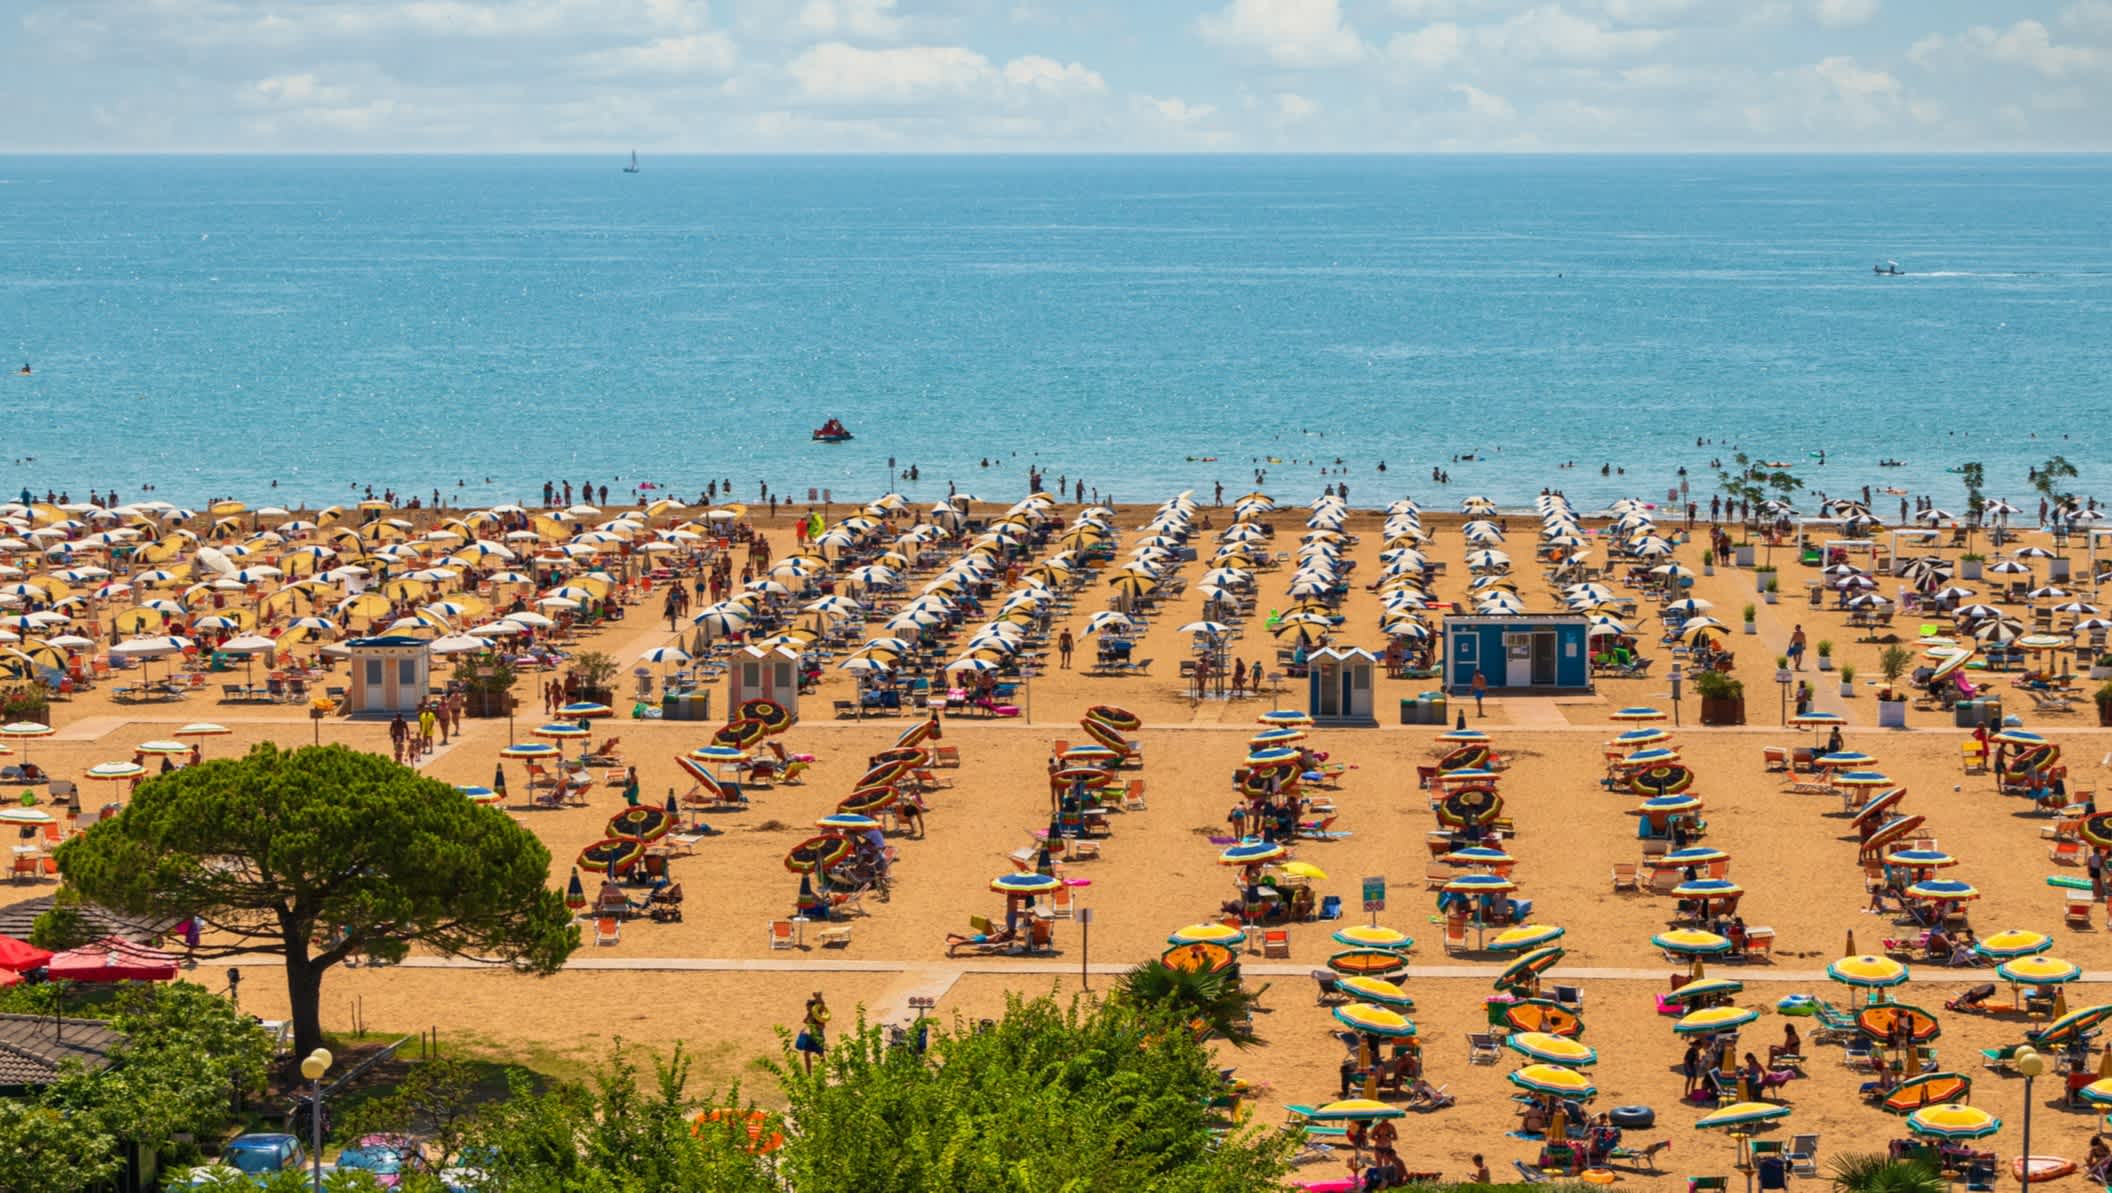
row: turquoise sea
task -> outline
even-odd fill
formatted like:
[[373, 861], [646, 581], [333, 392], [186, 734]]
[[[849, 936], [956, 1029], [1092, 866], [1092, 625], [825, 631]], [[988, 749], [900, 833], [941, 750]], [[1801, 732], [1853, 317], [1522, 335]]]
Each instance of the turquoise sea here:
[[[1283, 496], [1310, 498], [1337, 456], [1359, 506], [1411, 495], [1438, 507], [1479, 492], [1515, 506], [1550, 483], [1586, 502], [1663, 492], [1683, 464], [1706, 499], [1707, 461], [1741, 447], [1762, 459], [1794, 460], [1816, 489], [1900, 485], [1960, 505], [1953, 464], [1985, 461], [1992, 493], [2027, 497], [2026, 466], [2064, 451], [2096, 492], [2110, 467], [2097, 434], [2112, 406], [2112, 159], [2094, 157], [772, 158], [648, 159], [637, 176], [610, 160], [570, 158], [0, 158], [0, 351], [35, 374], [0, 378], [1, 490], [115, 488], [190, 503], [214, 494], [323, 503], [364, 484], [476, 502], [535, 496], [548, 478], [626, 487], [646, 479], [691, 496], [710, 479], [866, 497], [888, 484], [888, 458], [919, 468], [912, 495], [1018, 496], [1030, 462], [1124, 500], [1158, 500], [1183, 487], [1245, 492], [1259, 466]], [[840, 447], [809, 443], [807, 431], [833, 415], [857, 433]], [[1891, 258], [1907, 276], [1873, 276]]]

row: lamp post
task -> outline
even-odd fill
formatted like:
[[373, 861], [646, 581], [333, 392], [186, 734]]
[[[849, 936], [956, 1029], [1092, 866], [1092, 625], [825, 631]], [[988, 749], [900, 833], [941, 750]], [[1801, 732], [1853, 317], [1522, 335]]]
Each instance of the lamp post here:
[[2022, 1143], [2022, 1160], [2019, 1173], [2020, 1183], [2028, 1183], [2030, 1179], [2032, 1089], [2034, 1079], [2045, 1071], [2045, 1058], [2029, 1046], [2018, 1049], [2012, 1058], [2012, 1066], [2024, 1079]]
[[313, 1084], [310, 1111], [312, 1149], [311, 1162], [314, 1193], [322, 1193], [323, 1091], [320, 1080], [334, 1062], [329, 1050], [318, 1047], [300, 1062], [301, 1075]]
[[1781, 724], [1786, 727], [1787, 721], [1787, 705], [1790, 687], [1793, 681], [1793, 673], [1788, 667], [1777, 668], [1775, 675], [1781, 694]]

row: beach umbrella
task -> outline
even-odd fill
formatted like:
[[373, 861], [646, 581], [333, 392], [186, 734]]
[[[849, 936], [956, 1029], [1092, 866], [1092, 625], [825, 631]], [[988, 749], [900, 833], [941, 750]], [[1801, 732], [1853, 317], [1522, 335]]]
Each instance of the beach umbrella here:
[[664, 809], [649, 805], [641, 805], [627, 808], [611, 817], [606, 826], [606, 833], [613, 838], [630, 838], [647, 842], [658, 840], [674, 828], [674, 819]]
[[1888, 853], [1883, 859], [1885, 864], [1908, 869], [1922, 870], [1949, 867], [1957, 864], [1957, 859], [1939, 850], [1906, 849]]
[[1197, 923], [1180, 929], [1171, 934], [1168, 939], [1170, 944], [1181, 945], [1200, 943], [1213, 943], [1235, 948], [1246, 940], [1246, 934], [1241, 929], [1220, 923]]
[[1827, 975], [1834, 981], [1859, 989], [1878, 989], [1896, 986], [1908, 981], [1912, 975], [1906, 965], [1888, 957], [1862, 955], [1841, 958], [1827, 965]]
[[1502, 869], [1515, 863], [1515, 858], [1507, 852], [1499, 848], [1479, 846], [1455, 849], [1441, 855], [1438, 860], [1456, 866]]
[[1628, 771], [1625, 784], [1630, 791], [1639, 795], [1674, 795], [1690, 789], [1696, 779], [1693, 769], [1679, 762], [1661, 765], [1634, 768]]
[[1352, 948], [1332, 954], [1327, 961], [1328, 967], [1335, 972], [1350, 975], [1376, 976], [1381, 977], [1401, 972], [1408, 967], [1408, 960], [1402, 953], [1392, 949], [1374, 948]]
[[1486, 823], [1501, 814], [1503, 800], [1494, 790], [1486, 787], [1472, 786], [1448, 791], [1439, 802], [1437, 810], [1438, 819], [1446, 824], [1458, 826]]
[[1718, 955], [1730, 951], [1731, 943], [1726, 937], [1697, 929], [1680, 928], [1653, 935], [1650, 943], [1666, 952], [1686, 956], [1703, 956]]
[[557, 711], [559, 716], [572, 720], [597, 719], [612, 716], [614, 710], [608, 705], [591, 702], [574, 702], [561, 706]]
[[1720, 1129], [1752, 1126], [1759, 1123], [1788, 1117], [1791, 1112], [1790, 1106], [1763, 1102], [1742, 1102], [1722, 1107], [1699, 1119], [1695, 1125], [1697, 1129]]
[[1213, 973], [1227, 970], [1237, 961], [1232, 949], [1213, 943], [1199, 942], [1185, 945], [1170, 946], [1161, 953], [1160, 961], [1170, 968], [1193, 972]]
[[1414, 1010], [1414, 1000], [1398, 985], [1383, 978], [1366, 975], [1356, 975], [1336, 978], [1336, 989], [1357, 1001], [1398, 1010]]
[[1495, 980], [1494, 987], [1499, 990], [1528, 985], [1559, 962], [1565, 954], [1565, 949], [1551, 946], [1533, 950], [1511, 962]]
[[1941, 1035], [1940, 1025], [1934, 1015], [1920, 1008], [1908, 1004], [1892, 1002], [1873, 1002], [1858, 1010], [1856, 1021], [1860, 1030], [1879, 1040], [1889, 1039], [1904, 1023], [1913, 1041], [1925, 1043]]
[[1917, 1075], [1901, 1081], [1879, 1104], [1879, 1108], [1894, 1114], [1908, 1114], [1925, 1107], [1943, 1103], [1962, 1102], [1969, 1097], [1972, 1083], [1971, 1078], [1963, 1074], [1947, 1072], [1937, 1072]]
[[21, 806], [0, 808], [0, 824], [38, 826], [56, 823], [55, 818], [48, 812], [40, 808]]
[[1881, 772], [1856, 770], [1836, 773], [1832, 781], [1836, 787], [1865, 789], [1872, 788], [1881, 788], [1894, 786], [1894, 781], [1887, 775]]
[[530, 731], [533, 736], [555, 740], [564, 740], [585, 738], [591, 735], [591, 731], [575, 723], [563, 722], [555, 722], [536, 726]]
[[1253, 838], [1247, 838], [1221, 852], [1218, 859], [1221, 865], [1236, 866], [1258, 865], [1267, 862], [1275, 861], [1287, 856], [1288, 850], [1280, 843]]
[[1405, 1117], [1405, 1110], [1374, 1099], [1360, 1099], [1336, 1101], [1305, 1111], [1303, 1117], [1314, 1122], [1365, 1122]]
[[134, 748], [136, 753], [150, 755], [176, 755], [190, 753], [190, 746], [178, 741], [166, 740], [153, 740], [142, 743]]
[[1646, 726], [1641, 728], [1623, 731], [1614, 738], [1614, 744], [1624, 747], [1639, 747], [1657, 744], [1670, 740], [1672, 736], [1670, 731], [1660, 726]]
[[1822, 726], [1845, 725], [1847, 720], [1839, 713], [1814, 710], [1804, 712], [1793, 714], [1790, 718], [1790, 724], [1804, 726]]
[[1734, 1029], [1755, 1021], [1760, 1017], [1757, 1010], [1725, 1005], [1704, 1008], [1689, 1012], [1675, 1023], [1673, 1029], [1678, 1035], [1709, 1034]]
[[1261, 714], [1256, 718], [1261, 723], [1273, 726], [1308, 726], [1312, 724], [1312, 717], [1305, 712], [1292, 710], [1272, 710]]
[[826, 832], [841, 833], [861, 833], [879, 829], [881, 824], [867, 815], [839, 811], [819, 818], [814, 822], [814, 827]]
[[2065, 1044], [2094, 1030], [2112, 1018], [2112, 1004], [2099, 1004], [2072, 1011], [2037, 1031], [2027, 1033], [2027, 1038], [2036, 1046], [2048, 1046]]
[[1595, 1049], [1569, 1038], [1538, 1032], [1518, 1032], [1507, 1035], [1504, 1041], [1506, 1045], [1533, 1061], [1565, 1067], [1586, 1067], [1595, 1064], [1598, 1059]]
[[1510, 879], [1501, 875], [1476, 873], [1456, 876], [1446, 882], [1442, 888], [1445, 892], [1477, 895], [1504, 893], [1517, 890], [1517, 884]]
[[1416, 1025], [1394, 1009], [1366, 1003], [1354, 1003], [1334, 1008], [1332, 1014], [1337, 1021], [1361, 1034], [1389, 1038], [1407, 1038], [1417, 1034]]
[[566, 888], [564, 902], [568, 909], [577, 911], [585, 906], [588, 902], [577, 867], [571, 870]]
[[1278, 864], [1277, 868], [1282, 875], [1313, 881], [1323, 881], [1328, 877], [1326, 872], [1310, 862], [1293, 860]]
[[499, 752], [501, 757], [529, 760], [548, 760], [562, 756], [559, 747], [545, 743], [514, 743], [502, 748]]
[[1720, 997], [1728, 997], [1743, 990], [1742, 982], [1733, 979], [1705, 977], [1688, 982], [1677, 990], [1669, 992], [1661, 996], [1665, 1001], [1683, 1005], [1693, 1002], [1698, 1002]]
[[803, 840], [785, 855], [784, 864], [788, 871], [805, 875], [819, 872], [848, 856], [854, 847], [852, 841], [844, 836], [822, 835]]
[[1666, 714], [1655, 708], [1638, 706], [1621, 708], [1611, 714], [1611, 719], [1618, 722], [1654, 722], [1666, 719]]
[[990, 882], [989, 886], [992, 891], [1008, 895], [1032, 896], [1050, 893], [1062, 886], [1061, 881], [1050, 875], [1016, 872], [997, 877]]
[[1508, 1075], [1509, 1083], [1531, 1092], [1570, 1100], [1594, 1097], [1597, 1091], [1588, 1078], [1572, 1069], [1553, 1064], [1537, 1063], [1526, 1065]]
[[[49, 725], [25, 721], [0, 725], [0, 739], [11, 741], [26, 741], [37, 738], [48, 737], [56, 732], [55, 728]], [[28, 752], [25, 746], [22, 756], [27, 760]]]
[[1997, 1133], [2003, 1127], [2000, 1119], [1977, 1107], [1955, 1103], [1946, 1103], [1917, 1109], [1906, 1119], [1906, 1126], [1912, 1133], [1942, 1140], [1976, 1139]]
[[2006, 981], [2020, 985], [2060, 985], [2080, 979], [2083, 972], [2077, 965], [2049, 955], [2036, 955], [2007, 960], [1996, 967], [1996, 974]]
[[91, 767], [85, 773], [86, 777], [91, 779], [116, 782], [140, 777], [146, 773], [144, 766], [130, 762], [104, 762]]
[[1520, 1031], [1537, 1031], [1567, 1037], [1580, 1036], [1584, 1026], [1580, 1017], [1573, 1009], [1549, 1000], [1534, 998], [1524, 998], [1505, 1005], [1503, 1011], [1505, 1023], [1509, 1028]]
[[1645, 800], [1635, 808], [1630, 810], [1630, 814], [1662, 816], [1698, 810], [1703, 807], [1703, 802], [1697, 797], [1685, 793], [1652, 797]]
[[1868, 767], [1875, 764], [1878, 760], [1873, 756], [1862, 752], [1845, 750], [1837, 752], [1818, 755], [1812, 762], [1813, 766], [1827, 769], [1850, 770]]
[[1414, 942], [1412, 938], [1392, 928], [1362, 925], [1353, 925], [1334, 932], [1331, 939], [1338, 943], [1352, 948], [1381, 949], [1396, 951], [1406, 951], [1412, 948]]
[[1680, 869], [1690, 866], [1705, 865], [1729, 860], [1730, 856], [1726, 851], [1711, 846], [1692, 846], [1671, 851], [1649, 862], [1655, 869]]
[[1559, 926], [1539, 924], [1529, 924], [1509, 928], [1487, 941], [1485, 948], [1495, 952], [1514, 952], [1538, 948], [1550, 944], [1564, 935], [1565, 929]]
[[2053, 941], [2045, 934], [2019, 929], [2006, 929], [1991, 934], [1976, 941], [1972, 949], [1979, 955], [1998, 960], [2007, 960], [2042, 953], [2051, 948]]
[[1960, 881], [1925, 879], [1907, 887], [1904, 892], [1906, 897], [1920, 900], [1969, 901], [1978, 899], [1981, 893], [1971, 884]]
[[1649, 747], [1635, 751], [1620, 762], [1623, 767], [1638, 769], [1656, 767], [1678, 762], [1681, 756], [1676, 749], [1667, 747]]
[[644, 843], [638, 839], [626, 837], [612, 837], [593, 843], [581, 851], [577, 864], [590, 871], [600, 871], [612, 877], [618, 876], [643, 856]]
[[472, 802], [478, 804], [497, 804], [503, 802], [503, 794], [489, 787], [478, 785], [464, 786], [458, 785], [456, 789]]

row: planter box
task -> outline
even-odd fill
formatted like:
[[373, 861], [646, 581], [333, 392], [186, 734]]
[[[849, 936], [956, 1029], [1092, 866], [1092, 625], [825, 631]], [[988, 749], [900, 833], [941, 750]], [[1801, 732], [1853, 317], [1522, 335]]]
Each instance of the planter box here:
[[2088, 678], [2101, 681], [2112, 678], [2112, 667], [2104, 667], [2093, 664], [2088, 672]]
[[1704, 563], [1701, 573], [1705, 576], [1713, 576], [1715, 573], [1715, 568], [1713, 563]]
[[1958, 569], [1958, 575], [1961, 580], [1977, 580], [1982, 579], [1983, 561], [1977, 560], [1959, 562]]
[[582, 686], [579, 690], [579, 699], [583, 702], [614, 706], [614, 689], [610, 687], [598, 687]]
[[2100, 727], [2112, 727], [2112, 702], [2099, 701], [2096, 705], [2098, 713], [2098, 719]]
[[1817, 668], [1820, 672], [1830, 672], [1834, 670], [1833, 658], [1829, 655], [1818, 655], [1816, 664]]
[[1743, 633], [1750, 635], [1757, 634], [1757, 622], [1749, 620], [1743, 623]]
[[1702, 697], [1701, 702], [1701, 721], [1703, 725], [1718, 726], [1729, 726], [1745, 724], [1745, 702], [1743, 697], [1733, 698], [1716, 698]]
[[1906, 728], [1906, 718], [1907, 700], [1879, 700], [1878, 705], [1878, 727], [1902, 729]]
[[471, 718], [506, 717], [516, 704], [511, 692], [487, 693], [472, 690], [465, 693], [465, 714]]
[[1755, 561], [1755, 549], [1751, 544], [1734, 546], [1736, 566], [1740, 567], [1749, 568], [1753, 566]]
[[1852, 699], [1855, 695], [1853, 682], [1844, 680], [1840, 685], [1840, 695], [1845, 699]]
[[1779, 593], [1775, 591], [1767, 591], [1763, 593], [1764, 604], [1775, 605], [1779, 603]]
[[1774, 579], [1779, 575], [1775, 571], [1755, 569], [1753, 573], [1755, 577], [1755, 593], [1766, 593], [1767, 583], [1770, 579]]

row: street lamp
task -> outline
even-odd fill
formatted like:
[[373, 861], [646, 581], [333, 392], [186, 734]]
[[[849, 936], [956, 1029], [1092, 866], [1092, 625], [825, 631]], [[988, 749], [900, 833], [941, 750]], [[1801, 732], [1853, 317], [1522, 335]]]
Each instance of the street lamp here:
[[322, 1179], [323, 1094], [321, 1079], [333, 1062], [332, 1054], [326, 1049], [318, 1047], [300, 1062], [301, 1075], [312, 1083], [312, 1096], [310, 1109], [311, 1123], [312, 1153], [311, 1160], [314, 1193], [322, 1193]]
[[1779, 686], [1781, 695], [1781, 724], [1787, 726], [1787, 709], [1790, 686], [1793, 681], [1792, 671], [1787, 667], [1780, 667], [1776, 670], [1775, 679]]
[[2034, 1079], [2045, 1071], [2045, 1058], [2030, 1047], [2026, 1046], [2018, 1049], [2012, 1056], [2012, 1068], [2024, 1078], [2022, 1143], [2024, 1159], [2019, 1170], [2019, 1182], [2030, 1182], [2032, 1088]]

